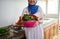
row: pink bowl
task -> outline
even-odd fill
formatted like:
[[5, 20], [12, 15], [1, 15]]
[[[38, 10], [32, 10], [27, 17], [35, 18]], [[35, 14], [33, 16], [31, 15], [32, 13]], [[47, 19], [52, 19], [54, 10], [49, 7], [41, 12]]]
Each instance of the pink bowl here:
[[37, 21], [35, 20], [30, 20], [28, 21], [24, 21], [23, 24], [25, 27], [34, 27], [34, 23], [35, 25]]

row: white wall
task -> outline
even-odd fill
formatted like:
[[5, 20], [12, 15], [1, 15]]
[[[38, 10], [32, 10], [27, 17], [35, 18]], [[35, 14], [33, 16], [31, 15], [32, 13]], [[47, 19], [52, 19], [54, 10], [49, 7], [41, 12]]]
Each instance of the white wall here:
[[16, 22], [17, 21], [19, 16], [21, 15], [23, 8], [25, 8], [27, 5], [27, 1], [25, 0], [0, 0], [0, 27], [6, 26]]
[[[28, 3], [27, 0], [0, 0], [0, 27], [6, 26], [15, 23], [18, 20], [18, 18], [21, 14], [23, 9], [28, 5]], [[45, 5], [47, 3], [39, 1], [37, 4], [37, 5], [40, 5], [45, 13], [46, 12], [46, 8], [43, 8], [43, 7], [46, 7], [46, 5]], [[42, 6], [44, 6], [42, 7]]]
[[[21, 14], [23, 9], [28, 5], [27, 0], [0, 0], [0, 27], [7, 26], [14, 23], [18, 20], [18, 18]], [[41, 6], [43, 10], [45, 12], [46, 12], [46, 8], [43, 8], [47, 6], [45, 5], [46, 3], [45, 2], [41, 2], [41, 0], [39, 3], [39, 0], [37, 4]], [[42, 6], [43, 6], [44, 7], [42, 7]], [[49, 17], [50, 17], [50, 16], [49, 15]], [[55, 17], [55, 16], [54, 15], [54, 17]]]

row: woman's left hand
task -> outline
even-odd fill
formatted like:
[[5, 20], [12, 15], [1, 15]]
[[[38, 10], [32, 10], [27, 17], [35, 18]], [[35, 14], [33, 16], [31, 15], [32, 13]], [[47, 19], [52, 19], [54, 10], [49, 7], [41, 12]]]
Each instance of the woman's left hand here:
[[37, 26], [39, 24], [38, 20], [34, 25], [35, 26]]

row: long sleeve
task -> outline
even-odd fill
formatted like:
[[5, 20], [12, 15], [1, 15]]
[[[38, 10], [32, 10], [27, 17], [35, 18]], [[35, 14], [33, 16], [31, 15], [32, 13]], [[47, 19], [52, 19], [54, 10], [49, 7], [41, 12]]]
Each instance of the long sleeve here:
[[24, 14], [28, 13], [27, 7], [23, 9], [21, 16], [22, 16], [23, 18]]
[[40, 23], [43, 23], [44, 17], [45, 16], [43, 11], [41, 7], [40, 6], [37, 12], [39, 18], [38, 19]]
[[22, 25], [23, 20], [22, 19], [23, 16], [26, 12], [26, 8], [24, 8], [21, 15], [16, 23], [17, 27], [18, 26]]

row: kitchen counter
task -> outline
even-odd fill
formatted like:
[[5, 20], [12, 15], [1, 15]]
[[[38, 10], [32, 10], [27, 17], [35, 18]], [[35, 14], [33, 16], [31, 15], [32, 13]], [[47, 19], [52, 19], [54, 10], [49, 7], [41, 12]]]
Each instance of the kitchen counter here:
[[[52, 19], [44, 20], [43, 26], [44, 24], [44, 39], [54, 39], [52, 38], [58, 36], [58, 19], [50, 18]], [[57, 37], [56, 39], [58, 39]]]
[[48, 25], [50, 25], [54, 23], [58, 22], [58, 19], [54, 18], [46, 18], [45, 20], [44, 18], [43, 25], [44, 28], [48, 27]]
[[9, 35], [1, 36], [0, 35], [0, 39], [25, 39], [24, 34], [24, 32], [14, 33], [12, 32], [11, 31]]
[[[12, 32], [11, 28], [10, 30], [10, 33], [9, 34], [4, 36], [0, 36], [0, 39], [26, 39], [25, 37], [25, 33], [24, 30], [17, 32], [19, 33]], [[46, 28], [51, 26], [48, 25], [50, 25], [57, 22], [57, 19], [51, 18], [46, 18], [48, 19], [44, 19], [43, 23], [44, 29], [46, 32]], [[8, 26], [7, 26], [8, 29], [10, 27]], [[47, 30], [48, 30], [48, 29], [47, 28]], [[6, 27], [5, 27], [5, 28], [6, 28]]]
[[[24, 30], [19, 31], [15, 31], [15, 32], [10, 29], [10, 30], [9, 34], [2, 36], [0, 36], [0, 39], [27, 39], [25, 38], [25, 34]], [[6, 27], [4, 27], [8, 29], [9, 27], [10, 26]]]

